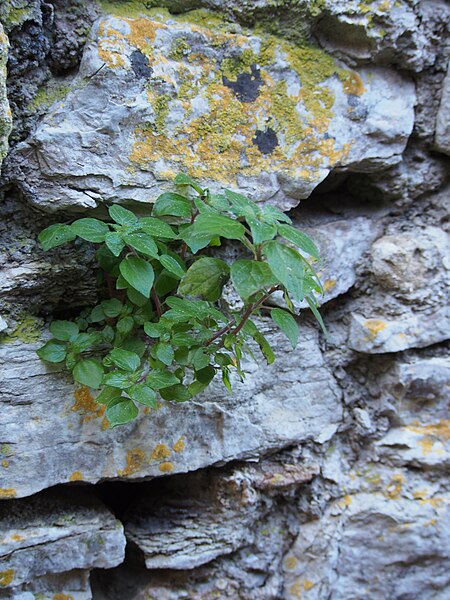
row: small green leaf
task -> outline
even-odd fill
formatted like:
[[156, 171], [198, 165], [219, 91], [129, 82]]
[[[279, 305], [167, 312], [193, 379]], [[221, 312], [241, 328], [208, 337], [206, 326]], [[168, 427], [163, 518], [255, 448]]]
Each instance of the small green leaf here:
[[276, 283], [276, 279], [270, 268], [266, 263], [258, 261], [241, 259], [234, 262], [231, 268], [231, 276], [233, 284], [241, 297], [246, 299], [255, 293], [268, 287], [272, 286]]
[[271, 270], [279, 281], [296, 301], [302, 301], [304, 293], [303, 287], [304, 277], [304, 260], [295, 250], [275, 241], [272, 241], [267, 243], [264, 249]]
[[257, 205], [241, 194], [234, 192], [230, 190], [225, 190], [225, 194], [231, 204], [231, 209], [234, 214], [239, 217], [244, 217], [246, 220], [254, 218], [253, 219], [257, 218], [258, 209]]
[[270, 204], [266, 204], [262, 209], [262, 220], [266, 223], [273, 225], [275, 225], [279, 222], [292, 223], [291, 219], [284, 213]]
[[145, 322], [144, 325], [144, 330], [147, 335], [152, 338], [157, 338], [159, 337], [168, 331], [166, 327], [163, 324], [159, 323]]
[[70, 341], [78, 335], [79, 331], [78, 325], [76, 323], [68, 321], [53, 321], [50, 325], [50, 330], [53, 336], [58, 340], [66, 341]]
[[121, 389], [126, 389], [134, 385], [134, 381], [131, 379], [129, 374], [118, 372], [120, 371], [114, 371], [105, 375], [103, 379], [103, 384], [113, 387]]
[[258, 331], [253, 336], [254, 340], [258, 345], [268, 364], [269, 365], [273, 363], [275, 359], [275, 356], [271, 347], [269, 343], [263, 334]]
[[299, 249], [319, 260], [319, 251], [317, 247], [313, 241], [309, 236], [293, 227], [289, 225], [279, 225], [278, 230], [279, 234], [283, 236], [287, 240], [291, 242], [296, 245]]
[[313, 298], [309, 296], [305, 298], [309, 306], [320, 326], [325, 336], [326, 340], [329, 340], [329, 335], [321, 315], [320, 314], [317, 307], [317, 301]]
[[123, 308], [123, 304], [119, 300], [115, 298], [111, 298], [102, 302], [100, 306], [107, 317], [114, 318], [118, 316], [122, 312]]
[[137, 222], [137, 217], [130, 211], [126, 209], [119, 205], [112, 205], [109, 210], [109, 214], [113, 220], [117, 223], [121, 225], [135, 225]]
[[201, 214], [196, 219], [194, 223], [183, 230], [180, 236], [194, 252], [207, 246], [214, 237], [218, 236], [230, 239], [242, 239], [245, 233], [245, 229], [243, 225], [237, 221], [229, 217], [218, 214]]
[[167, 343], [161, 342], [156, 345], [155, 350], [155, 357], [169, 367], [172, 363], [174, 358], [174, 351], [171, 345]]
[[126, 316], [126, 317], [119, 319], [116, 326], [118, 331], [123, 335], [127, 335], [133, 330], [134, 326], [134, 321], [133, 317], [129, 316]]
[[285, 334], [288, 338], [293, 348], [297, 346], [299, 334], [299, 330], [297, 322], [291, 314], [284, 310], [276, 308], [271, 310], [271, 317], [278, 326]]
[[112, 400], [121, 396], [121, 390], [116, 388], [110, 387], [105, 387], [95, 399], [96, 402], [100, 404], [107, 405]]
[[179, 278], [183, 278], [185, 271], [177, 260], [169, 255], [165, 254], [158, 258], [160, 262], [165, 269]]
[[139, 233], [135, 233], [124, 236], [124, 239], [127, 244], [139, 252], [147, 256], [154, 258], [158, 258], [158, 248], [152, 237], [148, 233], [143, 232]]
[[175, 183], [178, 185], [188, 185], [192, 187], [198, 194], [202, 196], [204, 194], [204, 190], [190, 177], [184, 173], [178, 173], [175, 179]]
[[106, 245], [113, 255], [117, 257], [120, 255], [125, 245], [121, 235], [117, 232], [110, 232], [105, 235], [105, 241]]
[[265, 241], [272, 240], [275, 236], [277, 232], [277, 228], [273, 225], [269, 225], [255, 219], [247, 219], [251, 231], [254, 244], [260, 244]]
[[139, 403], [150, 407], [156, 410], [157, 406], [156, 395], [155, 391], [151, 388], [143, 384], [138, 384], [133, 386], [127, 390], [127, 394], [135, 401]]
[[139, 366], [141, 361], [139, 356], [135, 353], [130, 351], [118, 348], [114, 348], [110, 353], [110, 357], [114, 364], [119, 368], [125, 371], [134, 372]]
[[176, 385], [162, 389], [161, 388], [160, 394], [162, 398], [168, 401], [184, 402], [191, 399], [191, 395], [188, 388], [183, 385], [179, 384], [180, 385]]
[[219, 299], [222, 291], [223, 286], [229, 277], [230, 270], [228, 265], [221, 259], [206, 257], [202, 257], [195, 261], [184, 275], [178, 288], [178, 294], [185, 296], [199, 296], [213, 302]]
[[95, 389], [98, 389], [101, 385], [104, 373], [102, 365], [97, 361], [93, 359], [84, 359], [76, 364], [73, 370], [73, 379], [79, 383]]
[[132, 400], [120, 397], [112, 400], [108, 405], [105, 413], [111, 427], [128, 423], [137, 417], [139, 412], [138, 409]]
[[169, 371], [152, 370], [146, 380], [147, 385], [153, 389], [157, 390], [172, 386], [179, 383], [179, 379], [175, 375]]
[[50, 340], [43, 346], [37, 350], [37, 355], [42, 359], [48, 362], [54, 363], [58, 363], [63, 362], [66, 356], [66, 346], [54, 340]]
[[166, 216], [191, 217], [192, 209], [191, 202], [187, 199], [179, 194], [168, 192], [159, 196], [153, 207], [152, 213], [155, 217]]
[[120, 343], [119, 347], [125, 350], [127, 350], [136, 354], [142, 358], [145, 352], [145, 344], [140, 338], [134, 337], [129, 336]]
[[135, 289], [147, 298], [149, 299], [154, 279], [154, 272], [152, 266], [142, 258], [134, 256], [128, 256], [119, 265], [120, 272], [126, 281]]
[[207, 385], [211, 382], [214, 377], [216, 373], [216, 370], [211, 366], [207, 366], [203, 368], [196, 371], [196, 379], [201, 383]]
[[127, 296], [130, 301], [134, 304], [139, 307], [143, 307], [144, 305], [148, 303], [148, 298], [147, 298], [139, 292], [133, 288], [129, 287], [127, 289]]
[[105, 320], [106, 316], [101, 306], [102, 305], [96, 305], [92, 310], [90, 314], [89, 319], [91, 323], [97, 323], [102, 321]]
[[79, 237], [90, 242], [97, 243], [105, 242], [105, 237], [110, 231], [107, 224], [97, 219], [91, 218], [83, 218], [75, 221], [71, 226], [72, 231]]
[[95, 332], [89, 333], [84, 332], [77, 335], [75, 339], [71, 341], [70, 346], [72, 350], [78, 353], [84, 352], [96, 345], [102, 341], [100, 332]]
[[157, 218], [149, 217], [145, 217], [140, 219], [139, 223], [142, 230], [146, 233], [154, 237], [172, 240], [173, 239], [177, 239], [177, 235], [170, 225], [161, 220]]
[[76, 234], [72, 230], [70, 226], [61, 224], [55, 224], [46, 228], [39, 234], [38, 238], [44, 250], [47, 251], [51, 249], [73, 240], [76, 238]]

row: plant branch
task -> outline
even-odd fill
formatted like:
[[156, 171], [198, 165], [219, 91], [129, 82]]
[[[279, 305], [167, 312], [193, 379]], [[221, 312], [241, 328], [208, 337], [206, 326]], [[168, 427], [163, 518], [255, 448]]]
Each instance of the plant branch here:
[[160, 301], [155, 289], [152, 285], [151, 293], [153, 301], [154, 302], [158, 318], [160, 318], [162, 314], [162, 310]]
[[235, 323], [235, 319], [232, 319], [229, 323], [217, 332], [216, 333], [209, 341], [203, 345], [208, 346], [223, 335], [227, 333], [232, 328]]
[[280, 289], [280, 286], [277, 285], [270, 289], [261, 299], [256, 302], [249, 305], [243, 315], [241, 320], [239, 324], [235, 329], [231, 331], [231, 334], [236, 335], [240, 332], [251, 315], [259, 306], [269, 298], [271, 294]]

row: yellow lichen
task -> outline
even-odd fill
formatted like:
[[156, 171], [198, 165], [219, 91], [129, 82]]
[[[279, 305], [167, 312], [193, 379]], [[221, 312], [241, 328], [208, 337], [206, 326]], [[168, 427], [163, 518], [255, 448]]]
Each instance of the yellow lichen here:
[[4, 459], [1, 461], [2, 467], [7, 468], [9, 467], [9, 462], [6, 460]]
[[15, 489], [13, 488], [0, 488], [0, 499], [11, 499], [16, 497], [17, 493]]
[[22, 535], [18, 534], [13, 534], [12, 536], [11, 534], [11, 539], [15, 541], [22, 541], [24, 539]]
[[409, 431], [423, 436], [421, 440], [418, 442], [422, 449], [422, 453], [425, 455], [435, 452], [437, 454], [441, 454], [445, 451], [441, 448], [434, 448], [435, 444], [440, 442], [441, 444], [447, 442], [450, 438], [450, 420], [440, 420], [438, 423], [423, 425], [416, 421], [412, 421], [405, 429]]
[[83, 474], [79, 471], [75, 471], [70, 475], [69, 480], [70, 481], [72, 482], [77, 481], [81, 481], [85, 478], [83, 478]]
[[5, 571], [0, 571], [0, 586], [5, 587], [9, 586], [12, 582], [14, 578], [14, 571], [13, 569], [9, 569]]
[[345, 508], [351, 505], [353, 501], [352, 497], [350, 495], [346, 495], [343, 499], [338, 502], [338, 504], [341, 508]]
[[106, 406], [97, 404], [90, 392], [87, 386], [82, 385], [82, 386], [75, 388], [74, 394], [75, 402], [71, 409], [72, 411], [76, 412], [80, 411], [80, 413], [83, 417], [83, 421], [86, 423], [93, 419], [102, 417], [105, 411]]
[[390, 481], [386, 487], [385, 486], [385, 491], [386, 495], [392, 499], [396, 499], [400, 497], [402, 491], [403, 483], [405, 482], [405, 478], [403, 474], [399, 473], [393, 475]]
[[363, 326], [369, 331], [371, 339], [375, 339], [380, 332], [386, 328], [386, 322], [382, 320], [376, 319], [369, 319], [364, 321]]
[[362, 80], [360, 76], [355, 72], [351, 71], [347, 72], [345, 77], [343, 80], [343, 89], [346, 94], [360, 96], [366, 91]]
[[301, 599], [302, 595], [302, 586], [300, 582], [296, 582], [295, 584], [291, 585], [289, 589], [289, 593], [295, 598], [299, 600]]
[[160, 464], [159, 469], [162, 472], [171, 472], [174, 468], [174, 466], [172, 462], [164, 462]]
[[137, 472], [142, 468], [145, 458], [145, 453], [140, 449], [136, 448], [127, 452], [126, 459], [126, 466], [123, 470], [118, 470], [118, 476], [129, 476]]
[[327, 279], [323, 284], [324, 291], [327, 292], [334, 288], [336, 285], [337, 281], [334, 279]]
[[310, 580], [306, 579], [302, 579], [301, 582], [302, 585], [305, 591], [307, 591], [313, 588], [315, 583]]
[[294, 570], [297, 565], [298, 561], [296, 557], [292, 556], [287, 556], [284, 562], [285, 568], [289, 570]]
[[69, 594], [61, 593], [57, 593], [52, 596], [52, 600], [74, 600], [73, 596]]
[[173, 450], [178, 453], [183, 452], [185, 449], [185, 436], [181, 436], [173, 446]]
[[156, 446], [153, 451], [151, 457], [152, 460], [160, 460], [171, 457], [171, 452], [167, 445], [161, 443]]

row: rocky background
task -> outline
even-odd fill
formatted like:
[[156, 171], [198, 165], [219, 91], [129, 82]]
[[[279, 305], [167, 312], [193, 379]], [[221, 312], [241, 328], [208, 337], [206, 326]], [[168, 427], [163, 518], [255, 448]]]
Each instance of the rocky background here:
[[[95, 3], [87, 0], [1, 0], [0, 17], [0, 159], [4, 159], [0, 195], [0, 312], [0, 598], [17, 600], [214, 599], [447, 599], [450, 593], [449, 466], [450, 317], [449, 172], [450, 139], [449, 4], [443, 0], [151, 0]], [[316, 240], [325, 259], [321, 269], [326, 294], [321, 308], [331, 336], [326, 343], [306, 308], [299, 317], [303, 341], [295, 352], [269, 322], [262, 323], [277, 348], [278, 360], [270, 367], [249, 361], [249, 377], [230, 398], [219, 384], [194, 403], [168, 406], [113, 431], [87, 389], [75, 390], [66, 372], [43, 364], [35, 354], [52, 318], [70, 318], [98, 298], [92, 249], [85, 242], [43, 253], [35, 237], [45, 226], [81, 214], [102, 216], [104, 200], [145, 209], [182, 169], [211, 187], [227, 186], [281, 207]]]

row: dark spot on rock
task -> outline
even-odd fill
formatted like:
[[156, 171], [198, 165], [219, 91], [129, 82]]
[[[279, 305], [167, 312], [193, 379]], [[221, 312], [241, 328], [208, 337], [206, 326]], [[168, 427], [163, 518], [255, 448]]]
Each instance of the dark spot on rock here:
[[144, 78], [148, 78], [153, 74], [153, 69], [149, 66], [149, 62], [147, 57], [143, 53], [136, 49], [131, 55], [131, 65], [133, 70], [137, 77]]
[[253, 102], [259, 97], [259, 89], [264, 83], [260, 75], [260, 70], [255, 65], [251, 65], [251, 73], [242, 73], [237, 75], [237, 81], [231, 81], [226, 77], [222, 75], [222, 81], [224, 85], [232, 89], [235, 93], [238, 99], [242, 102]]
[[271, 154], [278, 144], [278, 140], [277, 136], [275, 132], [272, 128], [268, 128], [266, 131], [257, 130], [256, 134], [252, 141], [258, 148], [261, 153], [266, 155]]

